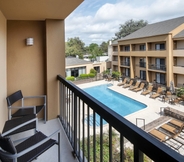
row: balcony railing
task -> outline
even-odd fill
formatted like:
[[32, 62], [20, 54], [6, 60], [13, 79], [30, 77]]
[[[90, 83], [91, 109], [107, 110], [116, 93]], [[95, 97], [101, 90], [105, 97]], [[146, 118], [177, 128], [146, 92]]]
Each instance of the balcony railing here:
[[122, 61], [121, 64], [123, 66], [130, 66], [130, 62], [126, 62]]
[[158, 70], [166, 71], [166, 65], [158, 64], [149, 64], [149, 69]]
[[[59, 116], [64, 129], [73, 149], [73, 154], [77, 157], [80, 162], [93, 161], [93, 162], [98, 161], [102, 162], [106, 160], [110, 162], [117, 161], [124, 162], [124, 142], [124, 138], [130, 141], [133, 146], [134, 162], [143, 162], [143, 154], [145, 154], [154, 161], [184, 161], [184, 157], [164, 144], [160, 142], [156, 139], [121, 116], [110, 109], [106, 106], [89, 95], [69, 81], [66, 81], [62, 76], [56, 76], [59, 82], [60, 100], [60, 114]], [[115, 146], [113, 139], [113, 130], [119, 133], [119, 138], [117, 147], [116, 151], [117, 155], [115, 157], [113, 150]], [[104, 153], [104, 141], [108, 141], [108, 151]], [[97, 143], [97, 135], [100, 143]], [[104, 125], [104, 120], [108, 123]], [[99, 160], [97, 160], [98, 155], [99, 153]]]
[[140, 63], [135, 65], [141, 67], [146, 68], [146, 62], [138, 62]]

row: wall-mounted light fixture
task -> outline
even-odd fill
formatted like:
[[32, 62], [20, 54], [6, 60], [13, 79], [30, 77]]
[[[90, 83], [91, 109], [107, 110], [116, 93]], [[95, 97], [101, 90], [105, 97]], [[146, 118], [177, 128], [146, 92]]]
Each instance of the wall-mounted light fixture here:
[[28, 46], [32, 46], [34, 43], [34, 39], [32, 38], [27, 38], [26, 41], [26, 45]]

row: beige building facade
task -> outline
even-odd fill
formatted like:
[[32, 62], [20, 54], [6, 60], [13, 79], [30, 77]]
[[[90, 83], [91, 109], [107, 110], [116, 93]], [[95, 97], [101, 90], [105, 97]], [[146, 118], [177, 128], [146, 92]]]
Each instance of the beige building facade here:
[[[6, 97], [18, 90], [22, 90], [24, 96], [30, 96], [40, 95], [44, 94], [47, 95], [47, 119], [54, 119], [59, 113], [59, 96], [57, 79], [56, 78], [58, 74], [65, 76], [65, 19], [77, 6], [81, 4], [83, 0], [55, 0], [51, 2], [50, 0], [30, 1], [18, 0], [6, 1], [0, 0], [0, 66], [1, 64], [0, 73], [0, 81], [1, 85], [0, 98], [0, 130], [2, 130], [5, 122], [8, 118], [8, 113], [7, 108]], [[26, 39], [30, 37], [33, 38], [34, 42], [31, 46], [26, 45]], [[42, 113], [39, 117], [42, 118]]]
[[170, 85], [170, 81], [174, 81], [175, 86], [179, 86], [183, 85], [184, 81], [184, 66], [183, 68], [184, 62], [184, 17], [182, 17], [173, 19], [148, 25], [139, 30], [116, 42], [112, 43], [113, 54], [112, 57], [112, 69], [120, 71], [122, 75], [127, 76], [132, 78], [137, 77], [150, 82], [156, 81], [158, 83], [169, 86]]

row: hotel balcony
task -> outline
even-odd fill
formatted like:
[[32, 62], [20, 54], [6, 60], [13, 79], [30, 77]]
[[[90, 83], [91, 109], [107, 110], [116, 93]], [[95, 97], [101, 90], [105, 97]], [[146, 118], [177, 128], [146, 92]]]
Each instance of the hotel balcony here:
[[112, 61], [112, 65], [118, 65], [118, 60], [116, 61]]
[[143, 68], [146, 68], [146, 62], [138, 62], [140, 63], [135, 65], [141, 67]]
[[184, 54], [184, 49], [176, 49], [174, 50], [173, 51], [173, 57], [184, 57], [183, 52]]
[[128, 62], [122, 61], [120, 66], [124, 66], [127, 67], [128, 66], [129, 67], [130, 66], [130, 62]]
[[148, 67], [149, 65], [149, 70], [160, 71], [164, 71], [165, 73], [166, 69], [166, 65], [156, 64], [149, 64]]
[[[125, 137], [132, 145], [134, 159], [134, 162], [144, 162], [143, 156], [144, 154], [154, 161], [183, 161], [184, 157], [175, 151], [153, 137], [112, 110], [97, 100], [92, 97], [69, 81], [67, 81], [59, 75], [57, 77], [59, 83], [60, 99], [60, 116], [59, 116], [62, 126], [71, 145], [73, 150], [73, 155], [80, 161], [96, 161], [98, 157], [100, 162], [104, 162], [106, 157], [108, 162], [117, 161], [124, 162], [124, 151]], [[116, 155], [114, 153], [114, 140], [113, 142], [114, 130], [118, 135]], [[104, 141], [108, 142], [108, 149], [105, 154], [104, 145]], [[103, 125], [104, 120], [108, 123], [105, 128]], [[96, 142], [98, 137], [99, 143]], [[96, 122], [97, 117], [99, 122]]]
[[183, 74], [184, 76], [184, 66], [182, 65], [183, 66], [176, 65], [174, 66], [173, 67], [173, 73], [178, 74]]

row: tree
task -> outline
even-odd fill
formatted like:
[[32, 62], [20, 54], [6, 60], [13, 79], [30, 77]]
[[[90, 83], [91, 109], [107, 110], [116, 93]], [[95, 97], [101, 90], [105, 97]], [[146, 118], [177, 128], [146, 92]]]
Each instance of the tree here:
[[65, 46], [66, 46], [65, 51], [66, 56], [74, 56], [74, 58], [77, 54], [79, 57], [79, 58], [83, 58], [83, 54], [85, 54], [85, 43], [82, 42], [79, 38], [80, 37], [76, 37], [74, 38], [69, 38], [66, 43]]
[[92, 43], [85, 49], [89, 49], [86, 51], [90, 54], [90, 58], [93, 62], [95, 60], [97, 56], [102, 56], [102, 52], [103, 53], [101, 49], [98, 45], [99, 44], [93, 43]]
[[143, 27], [147, 25], [148, 23], [148, 22], [143, 20], [135, 21], [132, 19], [127, 21], [123, 24], [120, 24], [119, 31], [120, 32], [115, 33], [115, 36], [117, 36], [113, 39], [117, 40], [115, 39], [120, 39], [130, 34]]
[[108, 51], [108, 46], [109, 42], [102, 42], [100, 46], [101, 49], [103, 53], [107, 53]]

